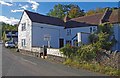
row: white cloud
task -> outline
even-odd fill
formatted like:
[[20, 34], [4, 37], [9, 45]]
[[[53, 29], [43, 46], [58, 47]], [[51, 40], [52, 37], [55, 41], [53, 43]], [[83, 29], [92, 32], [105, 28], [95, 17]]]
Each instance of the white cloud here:
[[27, 5], [25, 5], [20, 7], [25, 10], [30, 6]]
[[3, 22], [11, 25], [18, 24], [19, 20], [20, 19], [15, 19], [14, 17], [8, 18], [5, 16], [0, 16], [0, 22]]
[[23, 5], [21, 4], [17, 5], [20, 7]]
[[31, 6], [33, 10], [35, 10], [36, 11], [39, 5], [40, 4], [36, 2], [31, 0], [29, 0], [27, 1], [33, 5]]
[[13, 4], [3, 1], [0, 0], [0, 4], [8, 6], [12, 6]]
[[25, 10], [11, 10], [11, 12], [23, 12]]

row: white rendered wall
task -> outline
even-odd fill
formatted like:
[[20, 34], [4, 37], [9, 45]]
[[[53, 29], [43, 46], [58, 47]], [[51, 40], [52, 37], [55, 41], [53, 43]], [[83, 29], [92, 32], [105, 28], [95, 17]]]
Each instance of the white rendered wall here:
[[[27, 14], [25, 13], [27, 12], [24, 12], [19, 25], [18, 28], [18, 48], [20, 49], [27, 50], [31, 50], [31, 27], [32, 23]], [[26, 46], [24, 47], [22, 47], [21, 39], [22, 41], [22, 39], [26, 39]], [[22, 23], [26, 23], [26, 30], [24, 31], [22, 31]]]
[[64, 38], [64, 34], [62, 33], [65, 33], [64, 27], [57, 26], [46, 24], [37, 23], [33, 22], [32, 31], [32, 46], [40, 46], [40, 47], [44, 45], [47, 46], [47, 44], [48, 46], [47, 41], [44, 40], [44, 36], [47, 35], [51, 36], [50, 37], [50, 46], [54, 48], [59, 48], [59, 38]]

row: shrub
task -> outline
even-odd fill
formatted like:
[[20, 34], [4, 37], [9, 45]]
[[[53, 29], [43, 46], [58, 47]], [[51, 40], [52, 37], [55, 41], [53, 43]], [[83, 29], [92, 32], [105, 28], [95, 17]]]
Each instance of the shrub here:
[[69, 44], [66, 45], [66, 46], [60, 49], [61, 53], [67, 57], [68, 58], [72, 59], [76, 54], [78, 47], [74, 47]]
[[92, 61], [94, 58], [95, 60], [96, 54], [97, 49], [93, 47], [91, 46], [93, 45], [82, 45], [84, 46], [80, 46], [82, 47], [78, 49], [78, 55], [80, 60], [81, 58], [81, 61]]

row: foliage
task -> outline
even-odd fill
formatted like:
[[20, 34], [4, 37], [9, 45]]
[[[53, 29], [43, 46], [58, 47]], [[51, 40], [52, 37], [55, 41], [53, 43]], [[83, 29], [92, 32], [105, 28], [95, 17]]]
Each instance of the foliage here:
[[86, 45], [80, 46], [82, 47], [78, 49], [78, 53], [80, 61], [88, 61], [88, 62], [93, 60], [94, 58], [95, 60], [96, 54], [97, 49], [93, 47], [92, 47], [91, 43], [90, 45]]
[[83, 9], [82, 11], [78, 5], [70, 4], [66, 5], [58, 4], [59, 5], [55, 5], [54, 8], [49, 11], [50, 12], [46, 14], [49, 16], [57, 17], [63, 19], [64, 18], [67, 13], [68, 15], [68, 17], [73, 18], [77, 17], [82, 16], [85, 14]]
[[10, 31], [15, 30], [17, 31], [17, 25], [13, 25], [15, 26], [11, 25], [5, 23], [0, 24], [2, 25], [2, 31], [6, 31], [6, 30]]
[[68, 12], [68, 16], [71, 18], [76, 18], [77, 17], [84, 16], [84, 14], [85, 14], [83, 10], [80, 10], [80, 8], [73, 8]]
[[98, 38], [97, 34], [90, 34], [89, 39], [90, 43], [95, 43], [97, 40], [98, 42]]
[[93, 15], [97, 13], [104, 13], [107, 8], [111, 9], [109, 10], [114, 10], [119, 9], [117, 7], [109, 8], [111, 7], [99, 8], [98, 7], [94, 10], [90, 10], [85, 13], [85, 16], [92, 15]]
[[6, 31], [17, 31], [18, 30], [17, 25], [17, 24], [13, 26], [14, 25], [5, 24], [7, 23], [0, 22], [0, 33], [3, 33], [1, 34], [0, 35], [4, 41], [5, 39], [6, 41], [5, 32]]
[[76, 53], [77, 49], [77, 47], [73, 47], [69, 44], [66, 45], [66, 46], [60, 49], [60, 50], [64, 56], [65, 55], [67, 58], [71, 58], [72, 60], [72, 55], [73, 57]]
[[98, 33], [102, 32], [107, 34], [112, 35], [113, 33], [113, 29], [112, 24], [108, 23], [102, 23], [104, 24], [100, 24], [98, 28]]
[[[111, 24], [109, 23], [105, 23], [100, 25], [99, 24], [97, 35], [98, 40], [97, 38], [97, 41], [92, 45], [95, 47], [100, 48], [98, 49], [102, 48], [100, 49], [110, 50], [112, 46], [116, 43], [116, 41], [114, 37], [111, 39], [111, 37], [113, 34], [113, 29]], [[95, 39], [93, 38], [97, 36], [94, 35], [91, 35], [89, 38], [91, 39], [89, 40]], [[92, 39], [91, 37], [92, 36]]]
[[113, 68], [109, 66], [102, 66], [98, 63], [93, 63], [89, 62], [89, 63], [84, 61], [80, 62], [74, 61], [76, 60], [67, 59], [64, 63], [64, 64], [78, 68], [81, 68], [93, 71], [94, 72], [98, 72], [112, 76], [119, 76], [120, 72], [120, 70], [118, 69]]

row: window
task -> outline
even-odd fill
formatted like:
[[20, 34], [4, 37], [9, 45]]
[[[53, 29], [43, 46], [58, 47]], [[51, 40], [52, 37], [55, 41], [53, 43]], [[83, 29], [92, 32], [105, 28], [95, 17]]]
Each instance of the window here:
[[22, 31], [25, 31], [26, 29], [26, 23], [23, 23], [22, 26]]
[[67, 29], [67, 36], [71, 35], [71, 29]]
[[94, 28], [93, 26], [93, 32], [97, 31], [96, 30], [95, 26]]
[[26, 40], [24, 39], [21, 40], [22, 46], [23, 47], [27, 46], [26, 45]]
[[92, 27], [90, 27], [90, 33], [92, 33]]
[[66, 44], [70, 44], [71, 46], [71, 40], [66, 40]]
[[9, 35], [12, 35], [12, 32], [8, 32]]

